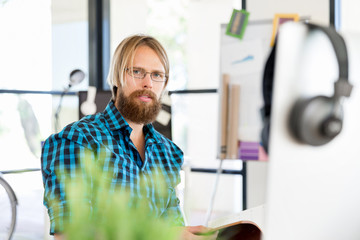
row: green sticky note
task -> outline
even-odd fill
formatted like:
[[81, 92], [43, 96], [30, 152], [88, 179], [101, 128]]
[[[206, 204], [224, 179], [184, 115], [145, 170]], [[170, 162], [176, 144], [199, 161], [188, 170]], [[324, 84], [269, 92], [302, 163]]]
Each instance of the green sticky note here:
[[234, 9], [232, 13], [232, 15], [230, 21], [227, 26], [226, 33], [227, 35], [239, 38], [240, 39], [242, 39], [245, 32], [246, 27], [248, 22], [249, 12], [248, 12], [245, 10], [238, 10]]

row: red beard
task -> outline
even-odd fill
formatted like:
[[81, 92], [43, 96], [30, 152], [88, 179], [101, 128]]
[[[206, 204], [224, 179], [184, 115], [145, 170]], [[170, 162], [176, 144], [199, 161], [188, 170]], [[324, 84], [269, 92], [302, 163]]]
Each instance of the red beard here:
[[[128, 97], [124, 95], [124, 93], [120, 87], [118, 97], [116, 101], [116, 106], [124, 118], [132, 122], [139, 124], [147, 124], [152, 122], [156, 120], [156, 118], [159, 113], [161, 109], [161, 104], [159, 99], [158, 101], [156, 94], [149, 90], [137, 90], [131, 93]], [[147, 95], [153, 101], [147, 102], [139, 101], [138, 97], [143, 95]]]

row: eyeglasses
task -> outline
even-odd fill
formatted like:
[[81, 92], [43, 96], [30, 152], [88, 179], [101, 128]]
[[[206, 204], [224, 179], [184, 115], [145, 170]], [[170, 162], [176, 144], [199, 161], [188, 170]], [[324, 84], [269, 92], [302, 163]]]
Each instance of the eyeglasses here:
[[166, 73], [158, 72], [146, 72], [144, 69], [140, 68], [126, 68], [127, 73], [131, 76], [138, 79], [142, 79], [145, 78], [146, 74], [148, 74], [149, 73], [152, 80], [152, 81], [157, 82], [165, 82], [167, 78], [168, 77], [164, 74]]

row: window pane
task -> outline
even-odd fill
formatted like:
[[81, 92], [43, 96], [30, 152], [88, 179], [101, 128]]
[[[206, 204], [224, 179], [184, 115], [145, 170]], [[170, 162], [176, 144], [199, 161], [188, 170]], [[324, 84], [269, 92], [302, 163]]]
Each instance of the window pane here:
[[52, 0], [52, 6], [51, 10], [52, 18], [52, 90], [62, 90], [69, 85], [69, 73], [75, 69], [80, 69], [85, 72], [85, 79], [80, 83], [72, 87], [71, 91], [87, 90], [88, 86], [88, 56], [89, 42], [88, 25], [88, 0], [78, 0], [74, 1], [66, 0]]
[[51, 132], [51, 118], [52, 114], [51, 103], [51, 95], [22, 94], [0, 94], [0, 102], [5, 103], [0, 106], [0, 146], [2, 146], [1, 165], [1, 170], [7, 170], [29, 168], [39, 168], [40, 166], [41, 143]]
[[0, 3], [0, 36], [0, 64], [1, 68], [0, 75], [0, 88], [5, 89], [47, 90], [51, 89], [51, 20], [50, 1], [40, 0], [10, 0]]
[[[3, 174], [4, 179], [8, 182], [15, 193], [18, 201], [17, 210], [17, 214], [15, 231], [12, 239], [17, 240], [21, 239], [26, 240], [32, 240], [47, 239], [48, 233], [47, 235], [48, 230], [45, 226], [45, 219], [44, 214], [46, 214], [44, 210], [43, 201], [43, 186], [41, 172], [39, 171], [34, 171], [28, 172], [10, 174]], [[43, 234], [46, 232], [46, 235]]]

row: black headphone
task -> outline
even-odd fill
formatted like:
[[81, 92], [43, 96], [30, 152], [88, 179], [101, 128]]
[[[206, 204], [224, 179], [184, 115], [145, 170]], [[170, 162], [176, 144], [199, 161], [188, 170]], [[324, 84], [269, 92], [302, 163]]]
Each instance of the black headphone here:
[[320, 30], [326, 34], [332, 44], [337, 60], [339, 68], [339, 77], [334, 84], [334, 93], [331, 97], [325, 96], [315, 96], [310, 98], [300, 99], [296, 101], [290, 113], [289, 122], [290, 131], [297, 140], [303, 143], [315, 146], [320, 146], [329, 142], [337, 136], [341, 131], [343, 123], [343, 118], [342, 97], [350, 97], [352, 87], [348, 79], [348, 58], [346, 45], [344, 39], [332, 28], [319, 26], [312, 24], [307, 24], [309, 31]]
[[[326, 34], [330, 41], [335, 52], [339, 68], [339, 77], [334, 84], [334, 93], [331, 97], [325, 96], [316, 96], [309, 98], [303, 98], [296, 101], [290, 113], [289, 120], [289, 128], [290, 132], [295, 139], [302, 143], [314, 146], [320, 146], [329, 142], [337, 136], [341, 131], [343, 123], [343, 114], [342, 101], [343, 97], [349, 97], [351, 93], [352, 87], [348, 79], [348, 67], [349, 69], [347, 50], [344, 39], [331, 27], [327, 27], [311, 24], [306, 24], [310, 31], [319, 30]], [[273, 72], [270, 74], [266, 72], [267, 70], [265, 66], [264, 79], [263, 82], [269, 82], [269, 74], [273, 79]], [[269, 136], [270, 126], [269, 131], [263, 135]], [[268, 139], [261, 138], [264, 140], [268, 143]], [[262, 132], [266, 131], [264, 128]]]

